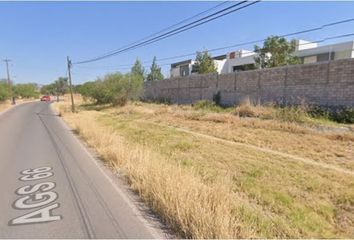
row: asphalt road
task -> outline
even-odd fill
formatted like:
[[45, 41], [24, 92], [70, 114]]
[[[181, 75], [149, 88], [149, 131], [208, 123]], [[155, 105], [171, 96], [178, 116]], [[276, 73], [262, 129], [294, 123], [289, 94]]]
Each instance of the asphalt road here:
[[62, 121], [51, 109], [49, 103], [41, 102], [35, 102], [19, 105], [0, 115], [0, 238], [154, 238], [161, 237], [161, 233], [157, 226], [149, 221], [148, 214], [141, 210], [137, 205], [126, 193], [121, 184], [115, 181], [100, 164], [80, 142]]

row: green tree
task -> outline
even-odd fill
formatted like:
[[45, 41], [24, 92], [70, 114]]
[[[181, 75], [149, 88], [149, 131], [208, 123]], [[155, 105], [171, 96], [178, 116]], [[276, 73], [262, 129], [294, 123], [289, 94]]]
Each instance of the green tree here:
[[76, 86], [76, 91], [82, 95], [85, 101], [89, 99], [93, 99], [93, 95], [96, 87], [96, 82], [92, 81], [90, 81], [78, 86]]
[[62, 95], [66, 94], [68, 91], [68, 79], [64, 77], [59, 77], [55, 82], [47, 85], [42, 86], [41, 90], [40, 91], [41, 94], [50, 95], [55, 95], [57, 96], [57, 100], [59, 100], [59, 96]]
[[41, 94], [46, 95], [56, 95], [56, 87], [55, 83], [50, 83], [52, 84], [48, 84], [41, 87], [40, 92]]
[[107, 74], [104, 78], [100, 78], [93, 82], [87, 82], [82, 85], [79, 89], [79, 93], [86, 99], [90, 99], [94, 100], [98, 104], [111, 104], [115, 106], [123, 106], [129, 100], [135, 100], [141, 95], [143, 83], [140, 78], [130, 74], [113, 73], [111, 74]]
[[152, 66], [151, 64], [150, 72], [147, 77], [147, 81], [163, 80], [164, 78], [163, 74], [161, 72], [161, 68], [157, 65], [156, 60], [156, 55], [153, 59]]
[[58, 96], [60, 95], [63, 95], [68, 92], [68, 79], [64, 77], [60, 77], [55, 81], [56, 93]]
[[216, 65], [211, 57], [207, 51], [203, 51], [205, 52], [197, 52], [196, 58], [195, 60], [195, 64], [193, 64], [192, 68], [192, 72], [196, 72], [200, 74], [212, 73], [217, 72], [217, 68]]
[[270, 36], [263, 42], [263, 47], [255, 46], [254, 48], [257, 55], [255, 58], [256, 65], [260, 68], [269, 68], [287, 65], [299, 64], [300, 62], [299, 58], [293, 55], [296, 45], [295, 40], [288, 41], [284, 37], [274, 36]]
[[131, 75], [139, 79], [141, 79], [141, 81], [143, 81], [145, 76], [145, 70], [143, 66], [142, 65], [141, 61], [138, 59], [136, 59], [135, 63], [131, 69]]
[[38, 98], [39, 94], [38, 89], [38, 85], [34, 83], [26, 83], [24, 84], [16, 84], [13, 88], [14, 96], [18, 97], [27, 98]]

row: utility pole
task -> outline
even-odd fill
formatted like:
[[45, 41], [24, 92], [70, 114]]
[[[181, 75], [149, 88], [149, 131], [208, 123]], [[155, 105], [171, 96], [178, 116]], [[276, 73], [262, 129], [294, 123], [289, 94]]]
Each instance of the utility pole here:
[[67, 63], [68, 71], [69, 85], [70, 93], [71, 97], [72, 109], [73, 114], [75, 112], [75, 108], [73, 95], [72, 88], [71, 72], [71, 70], [72, 64], [70, 58], [69, 60], [69, 56], [67, 56]]
[[4, 59], [3, 61], [6, 63], [7, 77], [8, 89], [10, 97], [11, 97], [12, 93], [11, 88], [11, 82], [9, 70], [9, 62], [12, 60], [8, 59]]

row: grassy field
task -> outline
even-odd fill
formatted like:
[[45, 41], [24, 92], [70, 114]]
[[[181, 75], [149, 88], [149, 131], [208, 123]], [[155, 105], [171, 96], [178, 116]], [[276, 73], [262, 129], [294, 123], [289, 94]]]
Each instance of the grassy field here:
[[78, 113], [70, 114], [68, 102], [55, 103], [55, 108], [83, 139], [97, 151], [101, 158], [125, 176], [132, 187], [152, 209], [182, 237], [203, 238], [281, 237], [287, 238], [308, 237], [354, 237], [354, 137], [353, 126], [346, 126], [347, 131], [338, 131], [343, 125], [325, 123], [324, 131], [317, 121], [311, 119], [302, 123], [290, 122], [273, 118], [262, 119], [253, 117], [249, 118], [240, 117], [236, 109], [199, 109], [195, 107], [141, 103], [131, 103], [124, 107], [114, 108], [107, 106], [81, 105]]

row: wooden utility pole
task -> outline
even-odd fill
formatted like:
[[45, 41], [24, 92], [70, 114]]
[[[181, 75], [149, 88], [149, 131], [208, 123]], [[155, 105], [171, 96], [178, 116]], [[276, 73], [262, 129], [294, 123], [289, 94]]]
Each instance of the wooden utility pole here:
[[6, 63], [7, 75], [7, 77], [8, 89], [10, 97], [12, 95], [11, 86], [11, 82], [9, 68], [9, 62], [12, 60], [8, 59], [6, 59], [2, 60]]
[[69, 85], [70, 93], [71, 97], [72, 109], [73, 114], [75, 112], [75, 108], [73, 95], [72, 88], [71, 72], [71, 70], [72, 64], [70, 58], [69, 60], [69, 56], [67, 56], [67, 63], [68, 71]]

